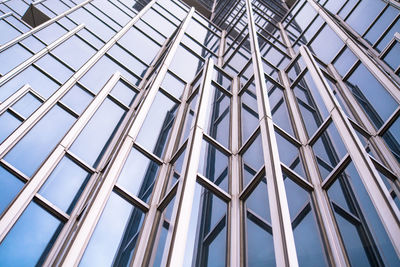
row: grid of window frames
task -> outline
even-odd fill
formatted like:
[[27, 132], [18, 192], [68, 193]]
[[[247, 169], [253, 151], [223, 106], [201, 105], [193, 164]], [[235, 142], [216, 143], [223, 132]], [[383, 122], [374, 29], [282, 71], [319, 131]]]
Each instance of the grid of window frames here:
[[[134, 0], [47, 0], [41, 1], [9, 0], [0, 2], [0, 206], [0, 265], [8, 265], [119, 266], [396, 266], [400, 263], [400, 89], [400, 6], [397, 1], [365, 0], [338, 1], [332, 0], [298, 0], [290, 5], [278, 0], [199, 1], [208, 10], [204, 15], [179, 0]], [[47, 19], [41, 24], [32, 27], [27, 18], [30, 12]]]

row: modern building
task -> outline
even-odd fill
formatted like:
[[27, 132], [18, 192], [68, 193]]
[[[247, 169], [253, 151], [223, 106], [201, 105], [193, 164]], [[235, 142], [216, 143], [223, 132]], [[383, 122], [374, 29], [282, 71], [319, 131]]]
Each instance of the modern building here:
[[0, 266], [316, 266], [400, 266], [400, 3], [395, 0], [197, 0], [2, 0], [0, 4]]

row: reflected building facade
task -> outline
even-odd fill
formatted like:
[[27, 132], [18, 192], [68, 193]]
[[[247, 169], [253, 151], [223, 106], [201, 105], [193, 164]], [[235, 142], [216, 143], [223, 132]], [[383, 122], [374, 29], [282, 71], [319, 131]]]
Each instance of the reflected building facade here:
[[399, 266], [400, 244], [400, 3], [395, 0], [268, 0], [107, 0], [7, 0], [0, 2], [0, 266], [345, 266]]

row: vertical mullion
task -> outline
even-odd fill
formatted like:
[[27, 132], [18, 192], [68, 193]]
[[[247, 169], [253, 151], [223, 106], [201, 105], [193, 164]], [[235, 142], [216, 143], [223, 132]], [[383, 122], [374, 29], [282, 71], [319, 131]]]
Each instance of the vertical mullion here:
[[332, 119], [345, 145], [350, 156], [371, 199], [397, 254], [400, 255], [400, 241], [398, 237], [400, 236], [400, 213], [393, 199], [392, 199], [372, 161], [362, 145], [344, 112], [336, 100], [327, 82], [323, 77], [322, 73], [307, 47], [300, 47], [300, 52], [321, 95], [325, 104], [330, 111]]
[[240, 81], [239, 77], [235, 77], [232, 86], [231, 127], [231, 148], [232, 152], [231, 161], [231, 182], [230, 191], [231, 195], [230, 210], [230, 221], [229, 225], [230, 241], [230, 266], [235, 267], [243, 266], [243, 255], [241, 243], [243, 243], [241, 239], [241, 224], [243, 215], [239, 196], [240, 196], [240, 186], [241, 182], [240, 175], [240, 159], [239, 155], [240, 143], [240, 103], [238, 94], [240, 87]]
[[214, 65], [213, 60], [210, 58], [203, 69], [203, 78], [198, 102], [199, 102], [194, 125], [190, 132], [190, 136], [188, 140], [187, 149], [183, 165], [182, 176], [183, 179], [179, 182], [176, 198], [177, 204], [175, 204], [174, 210], [177, 209], [174, 229], [173, 230], [172, 240], [168, 257], [168, 266], [182, 266], [185, 255], [186, 242], [187, 238], [195, 190], [197, 173], [200, 158], [203, 135], [203, 131], [206, 127], [207, 115], [211, 90], [211, 82]]
[[257, 39], [257, 35], [252, 12], [251, 0], [246, 0], [249, 32], [252, 55], [255, 82], [256, 86], [257, 102], [260, 120], [260, 130], [261, 134], [265, 168], [266, 172], [268, 193], [270, 200], [270, 208], [272, 228], [274, 232], [273, 236], [276, 264], [278, 266], [298, 266], [297, 256], [286, 194], [280, 162], [277, 144], [267, 92], [266, 84], [265, 84], [263, 67]]

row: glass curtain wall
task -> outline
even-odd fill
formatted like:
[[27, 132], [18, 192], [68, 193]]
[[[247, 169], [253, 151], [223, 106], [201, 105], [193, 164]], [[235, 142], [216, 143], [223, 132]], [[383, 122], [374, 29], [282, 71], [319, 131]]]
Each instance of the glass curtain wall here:
[[168, 0], [143, 1], [139, 0], [46, 0], [42, 1], [10, 0], [0, 2], [0, 266], [282, 266], [398, 266], [400, 262], [400, 56], [400, 4], [394, 0], [356, 0], [352, 1], [318, 0], [279, 1], [251, 0], [198, 1], [208, 12], [190, 6], [190, 1]]

